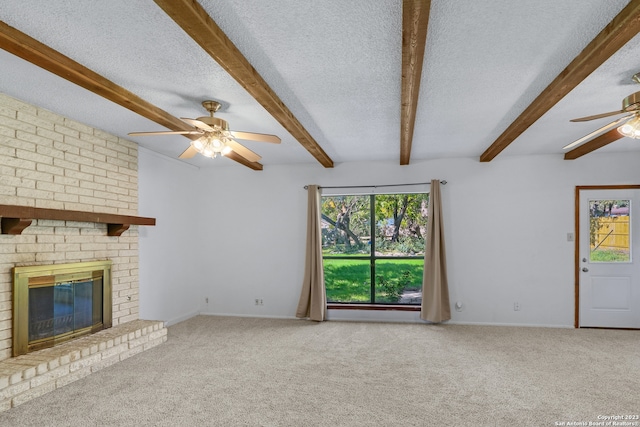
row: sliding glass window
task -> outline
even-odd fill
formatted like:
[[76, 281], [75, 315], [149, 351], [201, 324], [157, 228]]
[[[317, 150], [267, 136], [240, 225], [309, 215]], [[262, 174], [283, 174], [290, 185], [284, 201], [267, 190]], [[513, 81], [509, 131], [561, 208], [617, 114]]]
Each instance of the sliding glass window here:
[[422, 298], [421, 294], [428, 206], [429, 193], [407, 193], [402, 194], [334, 195], [322, 197], [322, 239], [324, 271], [328, 303], [349, 303], [419, 305]]

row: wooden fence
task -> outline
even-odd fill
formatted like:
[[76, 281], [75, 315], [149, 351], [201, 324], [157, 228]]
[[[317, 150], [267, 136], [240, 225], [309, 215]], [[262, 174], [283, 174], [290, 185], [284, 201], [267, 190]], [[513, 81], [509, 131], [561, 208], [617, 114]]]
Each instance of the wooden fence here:
[[629, 216], [615, 216], [613, 217], [601, 217], [597, 218], [598, 228], [594, 234], [595, 239], [592, 239], [591, 248], [593, 250], [597, 247], [600, 249], [629, 250]]

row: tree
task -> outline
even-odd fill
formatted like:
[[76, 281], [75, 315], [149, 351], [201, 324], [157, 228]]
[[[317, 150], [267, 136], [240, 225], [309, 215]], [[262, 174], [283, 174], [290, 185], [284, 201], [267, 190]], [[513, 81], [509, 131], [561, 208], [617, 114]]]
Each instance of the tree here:
[[369, 202], [368, 196], [332, 196], [323, 198], [321, 215], [323, 219], [334, 228], [329, 234], [333, 245], [344, 244], [347, 251], [352, 251], [354, 248], [358, 250], [364, 246], [362, 239], [358, 236], [368, 236], [368, 224]]
[[[397, 243], [400, 239], [403, 222], [408, 225], [404, 228], [405, 233], [416, 237], [422, 239], [421, 227], [425, 228], [427, 218], [426, 207], [428, 203], [428, 194], [421, 193], [417, 194], [408, 194], [380, 195], [376, 196], [376, 220], [378, 224], [386, 224], [389, 219], [394, 220], [391, 225], [390, 242]], [[386, 225], [383, 225], [380, 237], [390, 237], [386, 233]]]

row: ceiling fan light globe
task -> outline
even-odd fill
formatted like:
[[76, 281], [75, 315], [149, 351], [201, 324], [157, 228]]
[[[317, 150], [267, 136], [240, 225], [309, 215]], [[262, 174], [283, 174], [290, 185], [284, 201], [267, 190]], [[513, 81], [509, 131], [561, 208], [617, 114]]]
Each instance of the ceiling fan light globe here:
[[198, 151], [201, 152], [203, 148], [204, 144], [203, 143], [202, 138], [198, 138], [191, 143], [194, 148]]
[[228, 154], [233, 150], [228, 146], [225, 146], [222, 150], [221, 154], [226, 156]]
[[214, 151], [220, 152], [224, 148], [224, 144], [220, 139], [216, 137], [211, 142]]
[[206, 157], [212, 157], [215, 155], [215, 151], [214, 151], [208, 146], [202, 150], [201, 154], [205, 156]]
[[631, 132], [633, 129], [633, 127], [627, 123], [628, 124], [623, 125], [618, 128], [618, 130], [622, 135], [626, 136], [630, 136]]

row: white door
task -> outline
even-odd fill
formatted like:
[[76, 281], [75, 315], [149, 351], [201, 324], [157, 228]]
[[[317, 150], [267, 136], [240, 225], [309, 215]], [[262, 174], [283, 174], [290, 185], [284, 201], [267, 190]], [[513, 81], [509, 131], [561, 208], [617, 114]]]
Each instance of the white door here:
[[640, 189], [596, 190], [580, 189], [579, 284], [579, 327], [640, 328], [640, 250], [634, 250], [640, 243]]

